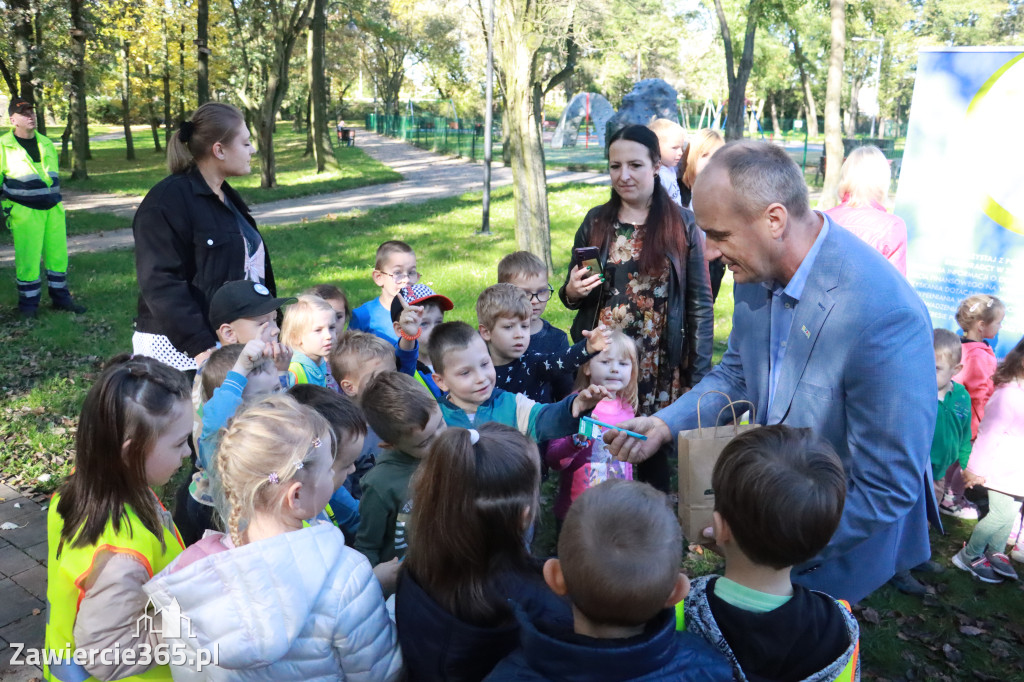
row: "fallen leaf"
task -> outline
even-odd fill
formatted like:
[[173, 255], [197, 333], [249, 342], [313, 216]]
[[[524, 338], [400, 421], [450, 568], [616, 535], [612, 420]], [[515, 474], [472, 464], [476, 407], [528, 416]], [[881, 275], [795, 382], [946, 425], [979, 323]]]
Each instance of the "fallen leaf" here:
[[880, 618], [878, 612], [874, 609], [869, 607], [864, 609], [861, 613], [862, 617], [868, 622], [874, 625], [880, 625]]
[[16, 503], [12, 506], [14, 506], [14, 508], [19, 509], [22, 507], [21, 503]]
[[964, 625], [959, 628], [959, 633], [969, 636], [974, 636], [982, 634], [986, 632], [986, 631], [980, 628], [973, 626], [968, 625]]
[[962, 661], [963, 655], [949, 643], [943, 645], [942, 650], [947, 660], [952, 663], [957, 663]]
[[41, 611], [40, 609], [36, 608], [32, 610], [32, 614], [33, 616], [37, 616], [40, 615]]
[[12, 522], [6, 522], [0, 525], [0, 530], [12, 530], [21, 528], [26, 526], [29, 524], [25, 524], [20, 526]]

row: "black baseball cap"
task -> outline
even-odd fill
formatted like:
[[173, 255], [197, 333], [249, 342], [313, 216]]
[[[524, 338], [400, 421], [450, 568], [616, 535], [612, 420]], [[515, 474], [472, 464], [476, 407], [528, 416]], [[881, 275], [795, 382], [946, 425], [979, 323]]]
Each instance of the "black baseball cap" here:
[[15, 97], [11, 99], [8, 109], [9, 115], [15, 113], [23, 113], [27, 110], [32, 111], [34, 107], [33, 103], [22, 97]]
[[277, 310], [283, 305], [296, 302], [297, 298], [275, 298], [266, 286], [257, 282], [242, 280], [225, 283], [215, 292], [210, 303], [209, 320], [215, 330], [223, 324], [242, 318], [253, 318]]

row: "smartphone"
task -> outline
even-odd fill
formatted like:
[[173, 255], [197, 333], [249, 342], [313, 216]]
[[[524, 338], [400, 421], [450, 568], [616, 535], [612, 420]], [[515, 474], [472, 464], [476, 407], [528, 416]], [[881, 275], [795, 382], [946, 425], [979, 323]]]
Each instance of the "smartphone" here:
[[590, 274], [601, 274], [601, 267], [599, 261], [600, 252], [597, 246], [588, 246], [588, 247], [573, 248], [573, 263], [583, 268], [590, 267]]

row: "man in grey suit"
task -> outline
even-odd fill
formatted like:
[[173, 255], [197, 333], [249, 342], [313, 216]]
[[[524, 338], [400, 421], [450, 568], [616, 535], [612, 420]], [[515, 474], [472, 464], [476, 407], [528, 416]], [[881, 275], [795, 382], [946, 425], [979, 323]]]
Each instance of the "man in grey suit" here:
[[[803, 174], [782, 148], [764, 142], [738, 141], [719, 150], [694, 184], [693, 205], [698, 225], [706, 232], [705, 258], [722, 257], [734, 277], [735, 310], [728, 348], [720, 364], [686, 395], [653, 416], [628, 421], [624, 427], [648, 435], [646, 442], [615, 431], [607, 434], [611, 452], [623, 460], [640, 463], [682, 430], [696, 428], [698, 396], [717, 389], [735, 400], [748, 399], [756, 406], [756, 423], [809, 427], [832, 444], [844, 464], [848, 485], [844, 514], [838, 530], [821, 554], [793, 571], [793, 581], [856, 603], [897, 573], [926, 561], [930, 555], [927, 520], [934, 507], [930, 481], [929, 453], [937, 410], [931, 321], [925, 306], [900, 273], [868, 245], [821, 213], [810, 210]], [[723, 396], [711, 395], [701, 402], [702, 424], [725, 423]]]

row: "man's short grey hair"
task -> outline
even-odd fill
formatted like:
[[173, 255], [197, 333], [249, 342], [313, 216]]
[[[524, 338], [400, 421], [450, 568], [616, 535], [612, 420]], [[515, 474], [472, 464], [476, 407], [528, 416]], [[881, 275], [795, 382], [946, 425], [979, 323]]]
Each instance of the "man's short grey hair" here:
[[760, 217], [766, 208], [773, 203], [781, 203], [793, 217], [803, 217], [810, 212], [809, 200], [806, 183], [800, 169], [781, 146], [762, 141], [738, 140], [727, 144], [713, 155], [705, 171], [713, 167], [723, 169], [728, 175], [736, 197], [736, 209], [748, 219]]

